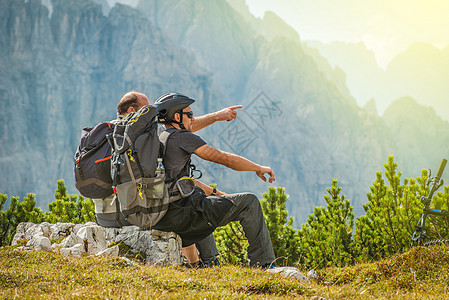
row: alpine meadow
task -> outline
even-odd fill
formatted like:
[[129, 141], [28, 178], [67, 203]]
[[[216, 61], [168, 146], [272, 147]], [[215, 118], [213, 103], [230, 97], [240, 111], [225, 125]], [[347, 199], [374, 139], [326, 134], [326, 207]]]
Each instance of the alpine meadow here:
[[[0, 208], [0, 298], [132, 298], [248, 299], [288, 299], [296, 297], [303, 299], [394, 299], [445, 298], [448, 292], [449, 259], [447, 242], [449, 238], [449, 167], [435, 180], [441, 160], [449, 158], [448, 84], [449, 46], [422, 39], [409, 44], [381, 65], [371, 35], [365, 34], [365, 41], [311, 39], [311, 32], [322, 30], [317, 23], [331, 24], [335, 18], [314, 20], [314, 30], [304, 27], [304, 34], [280, 13], [289, 0], [280, 1], [276, 9], [265, 11], [260, 18], [254, 13], [268, 1], [228, 0], [0, 0]], [[240, 104], [235, 120], [216, 123], [200, 131], [199, 135], [209, 145], [271, 167], [277, 180], [271, 185], [257, 178], [253, 172], [239, 172], [192, 156], [192, 162], [202, 174], [201, 181], [225, 193], [251, 192], [259, 199], [278, 266], [294, 266], [311, 280], [309, 284], [248, 267], [247, 240], [240, 224], [235, 221], [214, 231], [221, 265], [215, 268], [193, 269], [181, 266], [161, 267], [143, 263], [144, 255], [121, 242], [109, 242], [107, 248], [118, 247], [119, 257], [65, 257], [59, 253], [16, 250], [30, 243], [24, 239], [13, 240], [22, 222], [41, 224], [71, 223], [72, 229], [81, 224], [96, 222], [94, 201], [77, 193], [74, 177], [74, 158], [83, 128], [117, 119], [117, 102], [130, 90], [144, 93], [152, 104], [163, 94], [177, 92], [192, 98], [195, 117]], [[426, 208], [443, 212], [441, 218], [429, 217], [422, 236], [440, 241], [412, 247], [411, 239]], [[334, 4], [324, 5], [320, 16], [326, 15]], [[373, 10], [373, 20], [364, 20], [372, 25], [381, 15]], [[49, 239], [54, 251], [62, 239]], [[305, 13], [313, 6], [300, 1]], [[432, 201], [426, 207], [427, 196], [434, 191]], [[360, 20], [367, 16], [360, 10]]]

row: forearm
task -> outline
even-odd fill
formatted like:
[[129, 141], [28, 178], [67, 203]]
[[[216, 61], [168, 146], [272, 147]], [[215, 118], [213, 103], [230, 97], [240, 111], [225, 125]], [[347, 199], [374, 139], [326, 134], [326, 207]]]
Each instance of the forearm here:
[[216, 122], [217, 120], [217, 114], [215, 113], [210, 113], [202, 116], [196, 117], [195, 117], [194, 121], [192, 124], [192, 132], [195, 132], [200, 130]]
[[219, 150], [208, 145], [204, 145], [196, 150], [197, 151], [193, 152], [201, 158], [212, 162], [217, 163], [237, 171], [258, 171], [261, 166], [241, 156], [231, 153]]
[[258, 171], [261, 167], [260, 165], [251, 161], [250, 160], [238, 155], [230, 153], [226, 153], [226, 159], [224, 163], [225, 166], [230, 168], [236, 171]]
[[255, 171], [257, 175], [264, 181], [267, 181], [266, 174], [270, 176], [268, 180], [271, 183], [275, 181], [275, 176], [273, 171], [270, 167], [266, 166], [262, 166], [251, 161], [241, 156], [234, 154], [222, 151], [205, 144], [193, 152], [200, 157], [200, 158], [220, 164], [237, 171]]
[[[205, 192], [205, 194], [209, 196], [213, 194], [213, 187], [211, 187], [196, 179], [195, 180], [195, 185], [200, 188]], [[224, 193], [218, 190], [216, 191], [216, 195], [223, 195]]]

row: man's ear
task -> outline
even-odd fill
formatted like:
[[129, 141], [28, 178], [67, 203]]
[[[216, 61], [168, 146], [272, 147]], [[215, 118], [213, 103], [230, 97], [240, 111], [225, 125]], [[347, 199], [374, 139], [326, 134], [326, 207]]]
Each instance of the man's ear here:
[[130, 106], [127, 111], [127, 113], [135, 112], [136, 111], [134, 107], [132, 106]]
[[177, 122], [180, 122], [181, 118], [180, 120], [180, 113], [178, 112], [177, 111], [174, 115], [173, 119]]

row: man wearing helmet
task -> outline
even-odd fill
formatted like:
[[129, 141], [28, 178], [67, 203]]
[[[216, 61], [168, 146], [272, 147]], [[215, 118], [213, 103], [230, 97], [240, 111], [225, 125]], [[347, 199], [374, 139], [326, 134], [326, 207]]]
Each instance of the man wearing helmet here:
[[[143, 107], [151, 103], [145, 94], [135, 91], [130, 91], [122, 96], [117, 106], [117, 113], [118, 119], [122, 118], [129, 113], [136, 112]], [[112, 196], [101, 199], [94, 199], [96, 216], [98, 224], [105, 227], [120, 227], [116, 220], [116, 214], [115, 205], [111, 205], [114, 201]], [[194, 132], [210, 125], [218, 121], [231, 121], [236, 118], [237, 114], [236, 109], [243, 107], [240, 105], [230, 107], [196, 118], [195, 125], [189, 128]], [[211, 260], [218, 251], [214, 248], [215, 242], [212, 235], [204, 239], [199, 245], [204, 244], [208, 245], [211, 244], [214, 246], [207, 246], [208, 252], [204, 251], [202, 256], [204, 260]], [[121, 213], [120, 215], [120, 220], [123, 226], [131, 225], [124, 217]], [[183, 249], [183, 253], [187, 254], [186, 249]]]
[[[274, 262], [275, 258], [269, 234], [264, 219], [259, 200], [255, 195], [250, 193], [226, 194], [195, 180], [196, 189], [192, 195], [171, 203], [166, 214], [154, 228], [167, 231], [173, 231], [179, 234], [183, 241], [183, 248], [199, 242], [208, 237], [216, 228], [238, 220], [242, 226], [249, 243], [247, 251], [251, 266], [268, 266]], [[178, 180], [191, 175], [191, 155], [194, 154], [203, 159], [220, 164], [237, 171], [253, 171], [264, 181], [268, 181], [264, 175], [268, 175], [268, 180], [271, 184], [275, 179], [274, 173], [270, 167], [259, 165], [241, 156], [225, 152], [210, 146], [197, 135], [193, 133], [197, 119], [193, 117], [193, 112], [190, 106], [195, 100], [177, 93], [170, 93], [160, 97], [155, 103], [159, 113], [159, 122], [163, 123], [170, 135], [166, 143], [166, 151], [164, 159], [167, 181], [173, 183], [170, 191], [172, 195], [180, 195], [174, 183]], [[200, 249], [200, 252], [208, 249]]]

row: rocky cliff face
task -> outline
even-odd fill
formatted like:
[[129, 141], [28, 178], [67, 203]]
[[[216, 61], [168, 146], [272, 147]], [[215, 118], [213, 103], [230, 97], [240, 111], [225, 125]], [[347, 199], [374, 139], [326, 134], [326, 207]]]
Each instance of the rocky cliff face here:
[[[269, 16], [260, 21], [251, 17], [238, 1], [229, 1], [233, 6], [217, 1], [213, 2], [197, 1], [172, 1], [142, 0], [139, 5], [140, 10], [180, 46], [191, 50], [202, 66], [212, 71], [216, 85], [236, 103], [242, 103], [246, 106], [241, 115], [241, 126], [247, 129], [243, 137], [250, 142], [248, 147], [242, 147], [240, 154], [262, 163], [272, 166], [277, 175], [276, 185], [285, 186], [291, 197], [288, 206], [290, 212], [302, 222], [313, 209], [313, 205], [324, 205], [322, 197], [333, 178], [338, 178], [345, 191], [354, 202], [357, 212], [361, 213], [361, 203], [365, 202], [365, 194], [377, 170], [393, 147], [390, 139], [385, 139], [385, 124], [377, 117], [359, 108], [351, 97], [345, 85], [344, 74], [340, 71], [334, 70], [316, 53], [302, 44], [297, 36], [262, 30], [271, 26], [284, 29], [286, 25], [278, 19]], [[225, 189], [235, 191], [235, 183], [227, 178], [238, 178], [238, 182], [248, 183], [251, 188], [264, 191], [267, 186], [246, 174], [231, 174], [219, 169], [219, 174], [226, 178], [219, 181]], [[228, 147], [227, 140], [232, 138], [225, 127], [221, 135], [222, 139], [213, 141], [216, 145], [233, 152], [239, 151], [238, 147]], [[186, 27], [178, 26], [179, 22], [191, 25]], [[261, 93], [267, 97], [260, 101]], [[194, 14], [194, 19], [185, 20]]]
[[23, 1], [8, 0], [0, 3], [1, 30], [0, 35], [0, 98], [2, 127], [0, 134], [0, 168], [1, 172], [0, 191], [23, 197], [26, 192], [37, 192], [39, 204], [45, 208], [47, 203], [51, 201], [57, 178], [66, 179], [70, 191], [74, 192], [72, 171], [73, 157], [82, 127], [94, 125], [102, 120], [114, 119], [116, 105], [121, 96], [127, 91], [134, 89], [144, 92], [152, 99], [167, 91], [177, 90], [200, 97], [206, 104], [214, 98], [222, 98], [226, 105], [226, 98], [214, 92], [211, 86], [210, 75], [196, 64], [195, 58], [176, 46], [158, 29], [134, 9], [121, 5], [115, 6], [105, 18], [100, 6], [91, 1], [53, 1], [51, 19], [48, 9], [37, 0]]
[[[376, 115], [358, 107], [347, 90], [344, 73], [337, 69], [332, 69], [318, 53], [302, 44], [297, 36], [261, 30], [267, 26], [285, 27], [277, 17], [270, 16], [256, 22], [224, 1], [164, 0], [141, 0], [137, 9], [118, 4], [105, 15], [100, 5], [88, 0], [52, 0], [52, 13], [37, 0], [25, 2], [9, 0], [0, 3], [0, 52], [0, 92], [1, 144], [10, 146], [0, 148], [0, 192], [23, 196], [24, 192], [36, 192], [42, 208], [51, 200], [56, 179], [64, 178], [69, 185], [69, 191], [75, 192], [72, 182], [72, 159], [82, 126], [93, 126], [100, 121], [114, 118], [116, 104], [122, 94], [132, 89], [144, 92], [152, 99], [168, 91], [179, 91], [198, 99], [195, 110], [199, 114], [234, 104], [243, 104], [238, 120], [214, 125], [200, 133], [209, 144], [244, 156], [261, 164], [270, 165], [276, 173], [276, 185], [285, 187], [290, 196], [287, 207], [299, 226], [313, 210], [313, 205], [324, 205], [323, 197], [333, 178], [337, 178], [345, 193], [352, 201], [358, 214], [362, 213], [361, 205], [366, 202], [366, 192], [389, 154], [396, 154], [398, 147], [390, 124]], [[220, 189], [229, 192], [250, 191], [262, 194], [268, 187], [252, 173], [236, 172], [204, 162], [197, 161], [198, 167], [203, 170], [205, 182], [218, 183]], [[429, 164], [412, 167], [419, 170]], [[413, 153], [407, 159], [413, 160]]]

